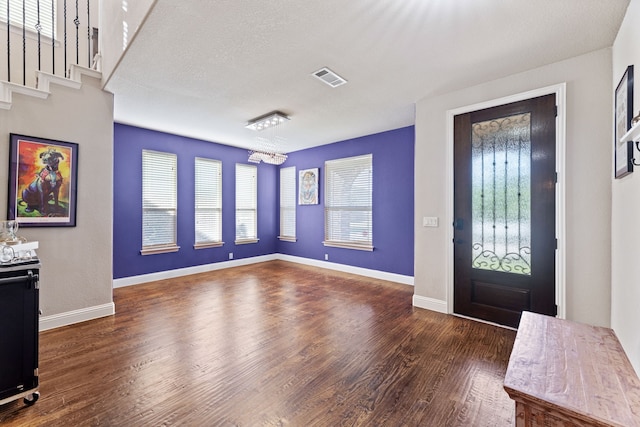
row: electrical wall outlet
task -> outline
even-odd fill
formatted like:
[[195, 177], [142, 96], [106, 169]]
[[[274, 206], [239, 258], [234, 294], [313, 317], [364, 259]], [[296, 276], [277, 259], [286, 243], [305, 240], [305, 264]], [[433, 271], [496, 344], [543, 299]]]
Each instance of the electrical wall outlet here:
[[231, 251], [229, 254], [229, 260], [232, 260], [233, 258], [233, 254]]
[[328, 261], [329, 259], [329, 258], [328, 254], [324, 254], [324, 259]]

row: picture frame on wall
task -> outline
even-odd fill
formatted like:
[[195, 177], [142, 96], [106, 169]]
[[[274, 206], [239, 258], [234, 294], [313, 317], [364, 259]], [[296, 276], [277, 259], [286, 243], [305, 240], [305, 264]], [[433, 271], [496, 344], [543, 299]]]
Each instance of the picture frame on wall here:
[[615, 125], [614, 136], [614, 164], [615, 178], [617, 179], [625, 176], [633, 171], [633, 143], [630, 141], [621, 141], [622, 136], [626, 134], [631, 127], [631, 122], [633, 115], [633, 97], [634, 69], [633, 64], [627, 67], [615, 91], [615, 112], [614, 121]]
[[317, 168], [299, 170], [299, 205], [315, 205], [319, 203], [318, 198], [318, 181], [319, 169]]
[[10, 151], [8, 205], [7, 219], [17, 221], [20, 227], [72, 227], [76, 225], [78, 144], [74, 143], [16, 134], [10, 134]]

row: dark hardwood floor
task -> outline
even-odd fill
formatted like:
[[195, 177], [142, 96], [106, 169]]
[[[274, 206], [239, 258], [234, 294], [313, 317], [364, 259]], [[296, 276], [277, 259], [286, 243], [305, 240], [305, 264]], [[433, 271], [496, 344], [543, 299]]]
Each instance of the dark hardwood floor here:
[[113, 290], [117, 315], [40, 333], [40, 400], [28, 408], [19, 400], [0, 407], [0, 423], [4, 426], [165, 426], [174, 425], [197, 426], [511, 426], [514, 422], [514, 404], [503, 389], [503, 379], [516, 332], [480, 323], [412, 307], [413, 287], [279, 261], [263, 263], [117, 289]]

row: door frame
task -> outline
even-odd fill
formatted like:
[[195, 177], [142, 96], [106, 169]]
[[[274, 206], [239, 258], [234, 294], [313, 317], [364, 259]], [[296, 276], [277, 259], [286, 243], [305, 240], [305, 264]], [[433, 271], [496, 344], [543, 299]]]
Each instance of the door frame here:
[[[559, 84], [545, 87], [446, 111], [446, 169], [446, 196], [447, 200], [446, 211], [446, 220], [447, 262], [446, 276], [447, 288], [447, 313], [463, 317], [465, 316], [454, 313], [453, 301], [454, 295], [454, 247], [453, 240], [454, 236], [452, 224], [454, 220], [454, 116], [478, 110], [489, 108], [551, 94], [555, 94], [557, 107], [556, 128], [556, 170], [557, 174], [556, 195], [556, 210], [555, 215], [557, 248], [555, 256], [556, 267], [555, 272], [555, 301], [558, 308], [557, 318], [566, 319], [566, 216], [565, 203], [566, 189], [565, 185], [566, 115], [566, 83]], [[483, 322], [484, 320], [474, 319]]]

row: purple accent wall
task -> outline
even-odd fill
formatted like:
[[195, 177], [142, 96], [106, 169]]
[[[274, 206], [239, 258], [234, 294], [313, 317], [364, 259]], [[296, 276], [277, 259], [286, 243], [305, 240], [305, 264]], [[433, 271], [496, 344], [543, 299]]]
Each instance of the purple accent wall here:
[[[297, 242], [278, 241], [276, 245], [277, 252], [290, 255], [320, 260], [327, 254], [330, 262], [399, 274], [413, 276], [414, 264], [414, 126], [402, 128], [291, 153], [282, 167], [296, 166], [296, 175], [301, 170], [319, 167], [319, 205], [297, 205]], [[322, 243], [324, 235], [324, 161], [360, 155], [373, 154], [373, 243], [375, 250], [371, 252], [331, 247], [325, 247]]]
[[[275, 253], [278, 229], [277, 180], [278, 170], [276, 166], [263, 164], [258, 165], [258, 236], [260, 240], [257, 244], [235, 245], [235, 163], [247, 163], [247, 150], [121, 124], [114, 124], [114, 184], [113, 279], [213, 263], [228, 260], [229, 251], [234, 253], [234, 259], [238, 259]], [[178, 157], [178, 218], [177, 237], [180, 250], [174, 253], [141, 256], [140, 251], [142, 244], [142, 149], [176, 153]], [[194, 157], [212, 158], [222, 161], [223, 203], [223, 247], [194, 250]]]
[[[278, 253], [320, 260], [328, 253], [330, 262], [387, 272], [413, 276], [414, 238], [414, 127], [412, 126], [291, 153], [282, 167], [296, 166], [296, 173], [303, 169], [319, 168], [319, 205], [297, 206], [297, 242], [284, 242], [277, 239], [279, 231], [279, 174], [277, 166], [258, 164], [258, 233], [260, 241], [256, 244], [235, 245], [235, 163], [247, 163], [247, 151], [243, 149], [121, 124], [114, 124], [114, 186], [113, 279], [225, 261], [231, 251], [236, 259]], [[373, 252], [327, 247], [321, 245], [324, 238], [324, 161], [373, 153]], [[140, 255], [142, 240], [142, 149], [177, 153], [178, 160], [178, 252], [144, 256]], [[223, 247], [194, 250], [194, 194], [193, 181], [195, 156], [222, 160], [223, 181]]]

